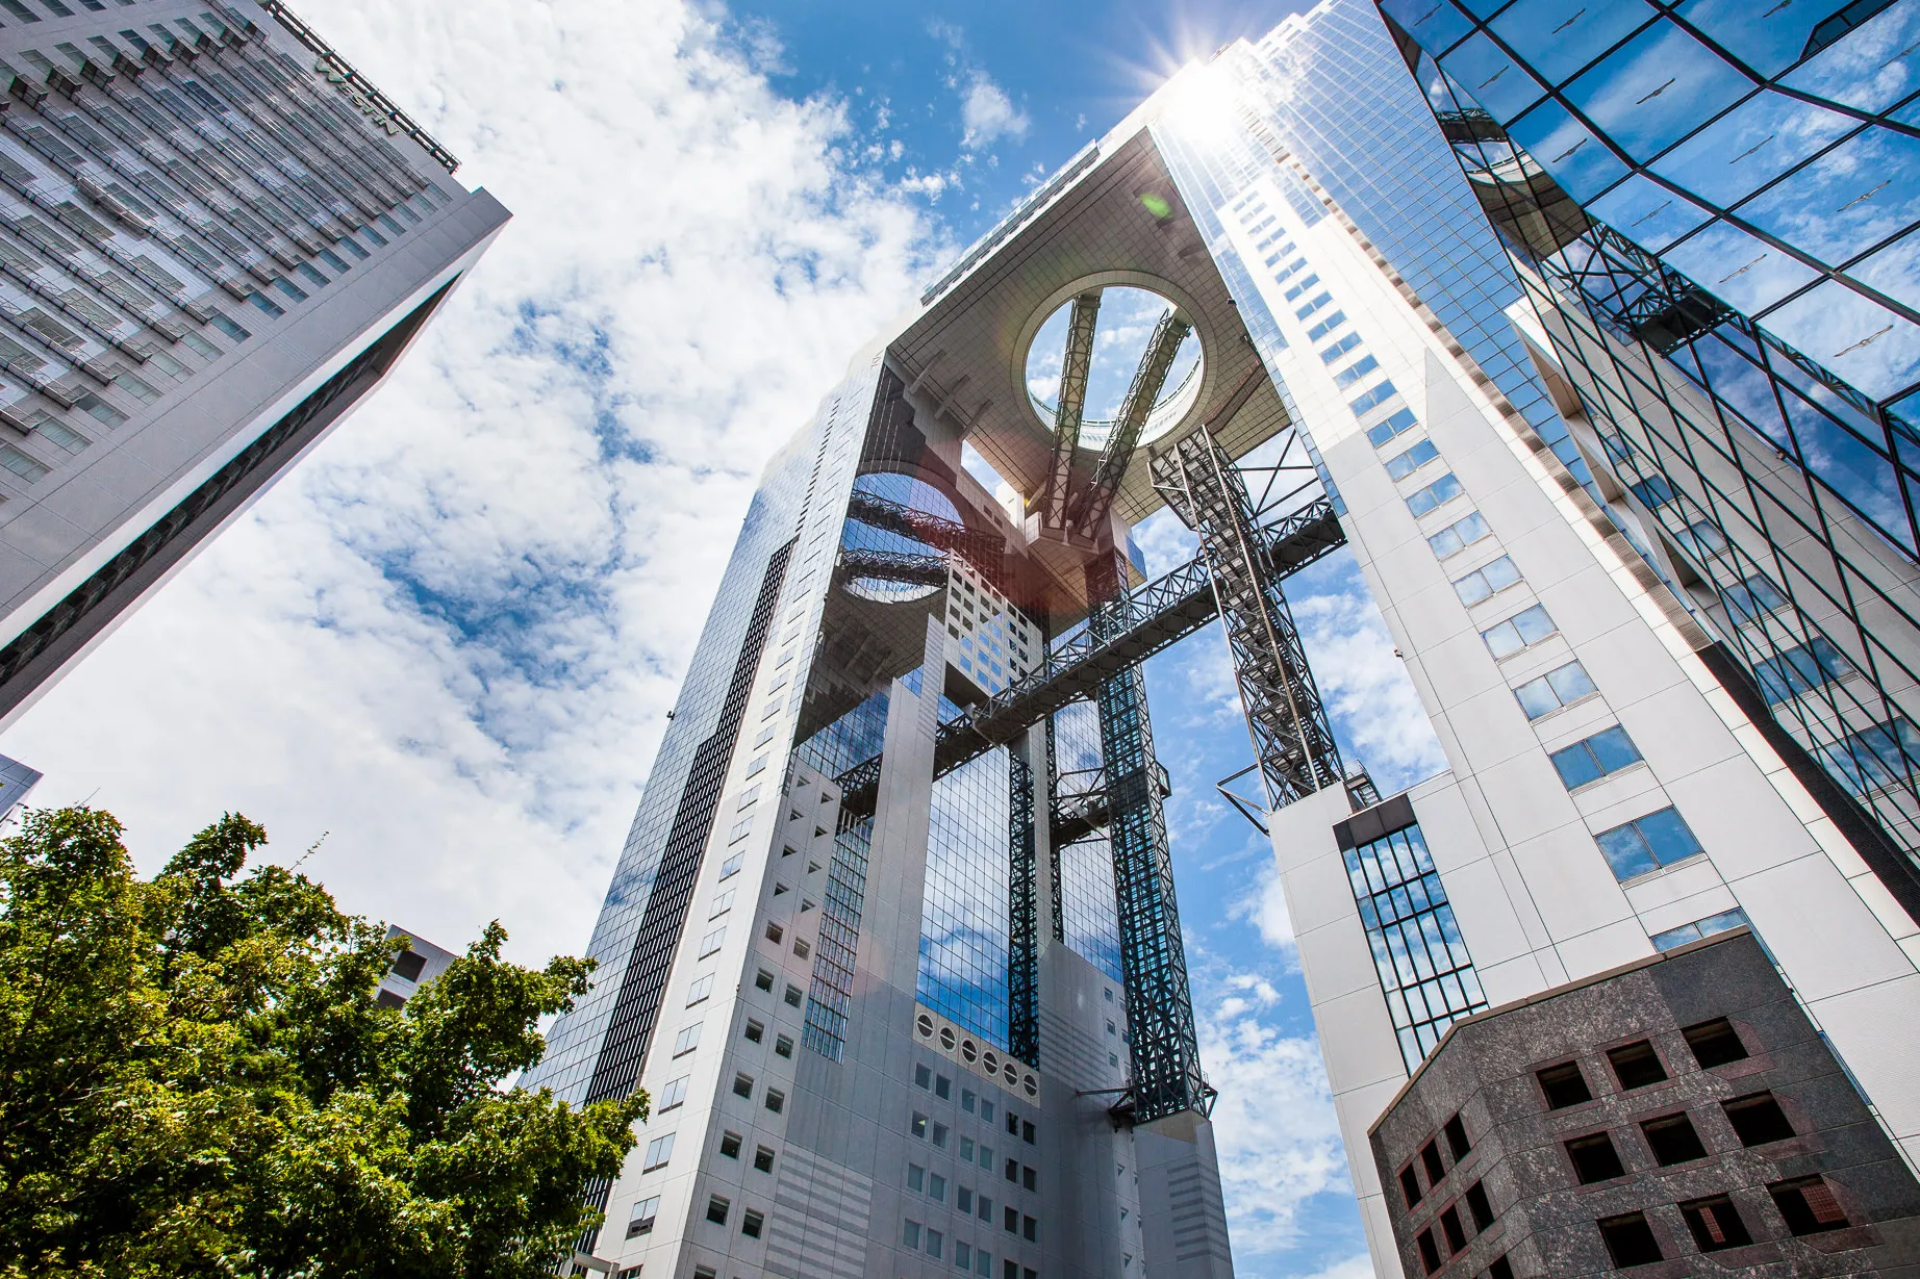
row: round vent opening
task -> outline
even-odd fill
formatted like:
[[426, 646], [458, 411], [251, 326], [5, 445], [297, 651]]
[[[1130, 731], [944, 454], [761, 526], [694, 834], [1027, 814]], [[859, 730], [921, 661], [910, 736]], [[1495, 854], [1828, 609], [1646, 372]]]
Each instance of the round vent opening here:
[[922, 1038], [929, 1038], [933, 1035], [934, 1025], [932, 1019], [924, 1013], [916, 1018], [916, 1027], [919, 1034]]
[[967, 1039], [961, 1042], [961, 1055], [966, 1062], [973, 1063], [978, 1055], [977, 1046], [973, 1040]]
[[949, 1027], [941, 1027], [939, 1038], [942, 1047], [950, 1052], [955, 1045], [956, 1039], [954, 1031]]

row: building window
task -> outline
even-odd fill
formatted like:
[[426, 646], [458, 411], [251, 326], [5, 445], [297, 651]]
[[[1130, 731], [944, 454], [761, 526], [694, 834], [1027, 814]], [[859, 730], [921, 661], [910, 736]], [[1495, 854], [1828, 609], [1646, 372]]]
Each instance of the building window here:
[[804, 999], [804, 991], [798, 986], [789, 982], [784, 989], [783, 996], [784, 1002], [793, 1007], [800, 1007]]
[[715, 979], [714, 974], [707, 974], [695, 980], [690, 987], [687, 1002], [689, 1007], [699, 1004], [709, 998]]
[[690, 1076], [682, 1076], [666, 1084], [661, 1090], [656, 1102], [655, 1113], [663, 1113], [683, 1104], [690, 1081]]
[[1458, 479], [1450, 472], [1426, 486], [1406, 496], [1405, 501], [1408, 508], [1415, 517], [1422, 517], [1446, 503], [1460, 496], [1463, 491]]
[[734, 1094], [743, 1098], [751, 1099], [755, 1082], [752, 1076], [744, 1073], [737, 1073], [733, 1085]]
[[1508, 556], [1504, 555], [1454, 581], [1453, 586], [1462, 604], [1469, 606], [1475, 605], [1522, 580], [1521, 574]]
[[1651, 936], [1651, 940], [1657, 950], [1665, 951], [1734, 928], [1748, 926], [1749, 922], [1742, 909], [1737, 908]]
[[1542, 605], [1536, 604], [1482, 632], [1482, 637], [1491, 655], [1498, 661], [1511, 656], [1556, 633], [1557, 628]]
[[1460, 1115], [1456, 1113], [1443, 1126], [1443, 1134], [1447, 1140], [1450, 1152], [1456, 1164], [1470, 1153], [1471, 1147], [1465, 1127]]
[[705, 1219], [712, 1223], [725, 1226], [730, 1208], [730, 1200], [722, 1196], [714, 1195], [710, 1197]]
[[1418, 825], [1390, 834], [1344, 853], [1350, 883], [1373, 953], [1377, 972], [1409, 1072], [1424, 1059], [1455, 1019], [1485, 1005], [1485, 997]]
[[1476, 511], [1467, 515], [1441, 531], [1428, 537], [1428, 543], [1438, 559], [1444, 560], [1490, 535], [1490, 530], [1483, 517]]
[[698, 1047], [702, 1023], [697, 1022], [680, 1030], [675, 1042], [673, 1055], [677, 1057], [693, 1051]]
[[760, 1238], [763, 1229], [764, 1217], [762, 1213], [752, 1210], [748, 1210], [743, 1214], [741, 1233], [747, 1237]]
[[763, 968], [758, 970], [755, 980], [755, 987], [762, 991], [771, 992], [773, 988], [775, 979], [774, 974], [769, 970]]
[[1310, 299], [1307, 303], [1296, 309], [1296, 316], [1303, 321], [1331, 302], [1330, 293], [1323, 292]]
[[1703, 1253], [1742, 1246], [1754, 1241], [1728, 1195], [1719, 1195], [1708, 1198], [1680, 1204], [1680, 1211], [1698, 1247]]
[[951, 1100], [951, 1078], [942, 1074], [935, 1078], [934, 1091], [937, 1098]]
[[903, 1247], [916, 1250], [921, 1246], [921, 1236], [922, 1228], [921, 1223], [908, 1219], [904, 1222], [903, 1237]]
[[1563, 1143], [1580, 1184], [1590, 1184], [1624, 1175], [1624, 1168], [1608, 1133], [1602, 1132], [1569, 1140]]
[[1623, 728], [1615, 726], [1553, 753], [1550, 757], [1564, 785], [1572, 791], [1642, 761], [1642, 756]]
[[925, 1139], [929, 1122], [927, 1116], [916, 1112], [911, 1116], [910, 1131], [913, 1136], [920, 1139]]
[[1438, 459], [1438, 449], [1431, 440], [1422, 440], [1405, 451], [1388, 460], [1385, 464], [1390, 477], [1396, 481], [1404, 479], [1428, 463]]
[[1835, 774], [1849, 791], [1859, 796], [1902, 782], [1911, 785], [1920, 771], [1920, 734], [1905, 717], [1897, 717], [1889, 723], [1872, 726], [1854, 733], [1835, 743], [1819, 747], [1819, 753], [1829, 772]]
[[744, 853], [735, 853], [722, 863], [718, 880], [723, 881], [738, 873], [742, 865]]
[[946, 1179], [939, 1174], [929, 1174], [926, 1190], [928, 1196], [944, 1203], [946, 1185]]
[[1629, 1091], [1666, 1081], [1669, 1077], [1650, 1042], [1643, 1040], [1608, 1050], [1607, 1056], [1612, 1069], [1623, 1091]]
[[1600, 833], [1594, 837], [1617, 878], [1624, 882], [1702, 853], [1702, 849], [1677, 811], [1672, 806]]
[[1642, 1131], [1657, 1162], [1662, 1168], [1704, 1157], [1706, 1153], [1704, 1146], [1685, 1112], [1641, 1122]]
[[1348, 333], [1321, 349], [1320, 353], [1323, 363], [1330, 365], [1337, 361], [1341, 356], [1361, 345], [1361, 337], [1355, 333]]
[[1569, 1062], [1539, 1070], [1536, 1075], [1549, 1109], [1556, 1110], [1591, 1101], [1592, 1094], [1576, 1062]]
[[724, 1133], [719, 1148], [721, 1155], [728, 1158], [737, 1159], [742, 1146], [742, 1139], [740, 1135], [729, 1131]]
[[1829, 1186], [1817, 1175], [1773, 1184], [1768, 1187], [1769, 1193], [1792, 1234], [1802, 1236], [1844, 1228], [1849, 1224], [1848, 1218]]
[[1377, 448], [1382, 447], [1394, 438], [1418, 425], [1418, 420], [1410, 409], [1402, 408], [1392, 413], [1380, 423], [1369, 429], [1367, 433], [1370, 443]]
[[696, 957], [703, 959], [718, 952], [724, 944], [726, 929], [722, 927], [709, 933], [702, 939]]
[[1513, 691], [1529, 721], [1536, 720], [1598, 692], [1579, 662], [1574, 661], [1519, 686]]
[[1456, 1254], [1466, 1248], [1467, 1237], [1456, 1206], [1450, 1205], [1440, 1213], [1439, 1221], [1450, 1252]]
[[1420, 1151], [1420, 1158], [1422, 1166], [1427, 1175], [1429, 1185], [1436, 1185], [1447, 1175], [1436, 1142], [1429, 1140]]
[[1755, 673], [1770, 704], [1779, 704], [1825, 684], [1853, 674], [1853, 668], [1832, 644], [1821, 638], [1814, 638], [1807, 643], [1787, 650], [1778, 656], [1755, 663]]
[[655, 1225], [660, 1199], [658, 1195], [633, 1203], [626, 1232], [626, 1238], [633, 1238], [652, 1231]]
[[1770, 1091], [1722, 1102], [1722, 1108], [1744, 1147], [1752, 1147], [1788, 1139], [1795, 1135], [1792, 1124]]
[[783, 1091], [769, 1089], [766, 1093], [764, 1099], [765, 1108], [773, 1112], [778, 1113], [783, 1112], [785, 1096]]
[[643, 1165], [643, 1171], [649, 1171], [666, 1166], [670, 1159], [674, 1144], [676, 1134], [668, 1133], [651, 1140], [648, 1145]]
[[1477, 1233], [1486, 1231], [1494, 1223], [1495, 1217], [1483, 1182], [1476, 1182], [1469, 1188], [1464, 1196]]
[[1334, 381], [1337, 388], [1344, 389], [1353, 385], [1369, 374], [1379, 369], [1377, 358], [1368, 353], [1334, 375]]
[[794, 1046], [793, 1040], [788, 1036], [783, 1034], [776, 1037], [774, 1048], [776, 1055], [783, 1058], [791, 1058]]
[[1316, 343], [1346, 323], [1346, 318], [1343, 312], [1336, 311], [1308, 329], [1307, 334], [1309, 341]]
[[945, 1237], [943, 1232], [929, 1227], [925, 1233], [925, 1250], [927, 1254], [937, 1259], [943, 1257]]
[[1597, 1225], [1615, 1268], [1624, 1268], [1653, 1263], [1663, 1259], [1662, 1251], [1651, 1227], [1642, 1213], [1635, 1212], [1599, 1221]]
[[1684, 1028], [1682, 1033], [1697, 1062], [1703, 1069], [1715, 1067], [1748, 1058], [1749, 1053], [1729, 1020], [1724, 1017]]
[[1436, 1273], [1443, 1265], [1438, 1243], [1429, 1227], [1418, 1234], [1416, 1242], [1424, 1272], [1429, 1275]]
[[0, 443], [0, 466], [29, 483], [35, 482], [51, 473], [51, 468], [11, 445]]
[[755, 1170], [764, 1173], [772, 1173], [774, 1168], [775, 1152], [771, 1147], [757, 1146], [753, 1162]]
[[762, 1042], [764, 1035], [764, 1027], [762, 1023], [751, 1019], [746, 1022], [744, 1036], [748, 1041], [756, 1043]]
[[1383, 381], [1377, 385], [1350, 402], [1349, 407], [1356, 417], [1363, 417], [1370, 411], [1397, 395], [1397, 391], [1392, 381]]
[[1763, 574], [1755, 574], [1725, 589], [1723, 596], [1730, 611], [1739, 624], [1749, 623], [1786, 606], [1787, 600], [1775, 585]]
[[1410, 1164], [1399, 1171], [1399, 1181], [1404, 1199], [1409, 1210], [1417, 1207], [1424, 1197], [1418, 1175], [1413, 1165]]

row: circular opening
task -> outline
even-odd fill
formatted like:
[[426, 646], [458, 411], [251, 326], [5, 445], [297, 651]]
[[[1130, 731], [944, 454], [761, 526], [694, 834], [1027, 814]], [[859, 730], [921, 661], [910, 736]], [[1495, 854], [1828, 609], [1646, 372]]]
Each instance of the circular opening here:
[[[1173, 309], [1173, 303], [1157, 293], [1130, 285], [1103, 289], [1096, 319], [1078, 447], [1097, 452], [1109, 439], [1160, 319]], [[1050, 430], [1055, 425], [1073, 307], [1071, 298], [1042, 323], [1029, 350], [1026, 371], [1027, 388], [1035, 411]], [[1198, 395], [1205, 360], [1197, 334], [1189, 333], [1180, 343], [1142, 432], [1140, 444], [1158, 437], [1184, 417]]]
[[978, 1052], [976, 1044], [970, 1038], [961, 1042], [961, 1055], [966, 1062], [971, 1063], [976, 1060]]
[[[897, 523], [879, 512], [879, 508], [904, 509], [956, 524], [963, 522], [957, 508], [943, 492], [917, 477], [891, 472], [862, 475], [855, 480], [854, 491], [874, 498], [875, 511], [863, 518], [857, 502], [843, 525], [842, 550], [855, 568], [845, 581], [846, 590], [857, 597], [881, 603], [901, 603], [926, 598], [943, 588], [947, 579], [946, 558], [938, 548], [900, 531]], [[869, 555], [876, 570], [885, 565], [885, 573], [860, 573], [857, 566], [862, 553]]]
[[919, 1034], [924, 1038], [932, 1037], [934, 1027], [931, 1018], [923, 1014], [917, 1018], [916, 1025]]
[[939, 1036], [942, 1047], [950, 1051], [954, 1046], [956, 1037], [951, 1027], [942, 1027]]
[[1004, 1066], [1003, 1073], [1003, 1077], [1008, 1085], [1013, 1085], [1017, 1083], [1018, 1079], [1018, 1073], [1011, 1062], [1007, 1062]]
[[996, 1054], [990, 1050], [983, 1055], [983, 1064], [986, 1071], [989, 1075], [997, 1073], [999, 1064]]
[[1023, 1082], [1023, 1091], [1031, 1098], [1037, 1096], [1037, 1083], [1033, 1076], [1027, 1076]]

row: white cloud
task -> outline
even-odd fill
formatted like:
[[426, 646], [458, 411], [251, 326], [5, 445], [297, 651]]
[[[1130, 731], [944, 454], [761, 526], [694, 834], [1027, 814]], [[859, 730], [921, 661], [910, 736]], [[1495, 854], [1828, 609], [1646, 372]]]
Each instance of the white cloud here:
[[1285, 899], [1283, 884], [1277, 866], [1269, 857], [1261, 865], [1252, 893], [1238, 898], [1228, 909], [1228, 918], [1252, 924], [1265, 944], [1282, 952], [1290, 964], [1296, 961], [1295, 937]]
[[1259, 1015], [1279, 1002], [1257, 998], [1263, 989], [1273, 991], [1263, 978], [1234, 973], [1223, 984], [1228, 992], [1200, 1011], [1198, 1027], [1202, 1060], [1219, 1096], [1212, 1118], [1235, 1257], [1245, 1273], [1257, 1273], [1247, 1265], [1249, 1257], [1290, 1251], [1304, 1244], [1301, 1216], [1308, 1200], [1321, 1193], [1345, 1193], [1349, 1182], [1322, 1060], [1312, 1038], [1288, 1035]]
[[988, 147], [1003, 138], [1021, 139], [1025, 136], [1031, 124], [1029, 117], [1014, 104], [1006, 92], [983, 72], [973, 71], [967, 83], [962, 98], [963, 149], [974, 150]]
[[582, 947], [735, 529], [766, 458], [842, 374], [847, 356], [911, 299], [940, 245], [912, 199], [846, 158], [855, 141], [839, 102], [782, 100], [763, 79], [780, 55], [763, 28], [726, 36], [696, 3], [558, 6], [487, 0], [440, 8], [331, 0], [302, 13], [468, 164], [460, 178], [489, 187], [517, 215], [392, 381], [17, 725], [0, 748], [47, 771], [40, 803], [94, 798], [127, 820], [135, 853], [149, 870], [198, 826], [232, 808], [265, 822], [284, 862], [329, 828], [332, 836], [308, 864], [354, 910], [405, 922], [442, 944], [459, 945], [498, 915], [523, 958]]
[[1335, 1262], [1315, 1273], [1310, 1279], [1375, 1279], [1376, 1271], [1368, 1254], [1362, 1253]]

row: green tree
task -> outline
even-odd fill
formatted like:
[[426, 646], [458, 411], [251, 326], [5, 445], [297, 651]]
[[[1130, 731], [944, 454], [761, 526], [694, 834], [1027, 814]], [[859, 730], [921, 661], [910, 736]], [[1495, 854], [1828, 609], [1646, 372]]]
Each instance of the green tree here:
[[279, 866], [245, 867], [266, 832], [234, 814], [199, 833], [152, 881], [138, 879], [111, 814], [82, 807], [29, 813], [0, 856], [0, 1275], [399, 1277], [495, 1279], [543, 1274], [593, 1217], [578, 1203], [586, 1180], [615, 1175], [648, 1108], [645, 1095], [573, 1109], [549, 1093], [499, 1087], [543, 1055], [537, 1021], [588, 991], [592, 961], [558, 957], [539, 971], [501, 961], [505, 931], [495, 922], [448, 970], [398, 1010], [379, 1007], [370, 996], [400, 947], [379, 926], [343, 913], [319, 884]]

